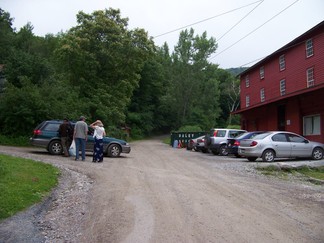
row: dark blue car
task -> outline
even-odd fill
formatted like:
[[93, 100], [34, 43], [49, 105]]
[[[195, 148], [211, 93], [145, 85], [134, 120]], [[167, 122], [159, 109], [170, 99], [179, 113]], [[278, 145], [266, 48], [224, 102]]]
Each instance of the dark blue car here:
[[238, 153], [238, 148], [242, 139], [251, 139], [255, 136], [259, 134], [265, 133], [267, 131], [251, 131], [253, 132], [248, 132], [244, 133], [239, 136], [235, 138], [233, 138], [227, 139], [227, 142], [226, 149], [228, 153], [228, 154], [232, 154], [236, 156], [237, 158], [241, 157]]
[[[44, 121], [36, 127], [30, 140], [31, 145], [42, 147], [46, 148], [49, 152], [51, 154], [55, 155], [59, 155], [63, 153], [63, 148], [61, 144], [61, 140], [58, 133], [59, 127], [63, 122], [62, 120], [47, 120], [49, 121]], [[103, 137], [104, 149], [104, 155], [111, 157], [119, 157], [121, 153], [130, 153], [131, 149], [130, 145], [126, 141], [110, 137]], [[88, 137], [86, 145], [86, 151], [93, 151], [94, 141], [93, 134], [93, 130], [90, 126], [88, 132]], [[74, 122], [71, 122], [71, 124], [74, 128]]]

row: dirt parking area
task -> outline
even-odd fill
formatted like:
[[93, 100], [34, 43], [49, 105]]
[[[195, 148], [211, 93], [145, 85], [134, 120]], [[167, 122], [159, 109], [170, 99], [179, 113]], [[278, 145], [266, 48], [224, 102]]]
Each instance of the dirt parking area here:
[[91, 163], [90, 153], [85, 162], [75, 161], [71, 158], [50, 155], [38, 148], [16, 148], [0, 146], [0, 152], [50, 163], [61, 168], [62, 174], [59, 185], [46, 201], [0, 223], [0, 242], [166, 242], [295, 242], [324, 242], [324, 186], [293, 180], [286, 181], [264, 176], [254, 170], [255, 164], [242, 159], [217, 156], [173, 148], [162, 143], [159, 138], [131, 143], [132, 151], [119, 158], [105, 158], [104, 163]]

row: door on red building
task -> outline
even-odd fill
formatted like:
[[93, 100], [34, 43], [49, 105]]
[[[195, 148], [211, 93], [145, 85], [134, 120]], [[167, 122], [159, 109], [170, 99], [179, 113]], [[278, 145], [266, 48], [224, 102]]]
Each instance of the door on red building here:
[[285, 131], [286, 109], [285, 105], [281, 105], [279, 106], [278, 106], [277, 110], [277, 114], [278, 128], [276, 128], [280, 131]]

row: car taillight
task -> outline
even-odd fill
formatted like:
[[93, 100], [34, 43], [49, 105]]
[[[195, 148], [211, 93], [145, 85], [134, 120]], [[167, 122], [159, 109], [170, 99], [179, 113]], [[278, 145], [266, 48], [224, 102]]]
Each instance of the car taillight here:
[[233, 145], [236, 146], [240, 146], [240, 142], [239, 141], [235, 141]]
[[257, 145], [258, 143], [256, 141], [252, 141], [250, 145], [252, 147]]
[[41, 135], [41, 130], [34, 130], [33, 134], [34, 132], [34, 135]]

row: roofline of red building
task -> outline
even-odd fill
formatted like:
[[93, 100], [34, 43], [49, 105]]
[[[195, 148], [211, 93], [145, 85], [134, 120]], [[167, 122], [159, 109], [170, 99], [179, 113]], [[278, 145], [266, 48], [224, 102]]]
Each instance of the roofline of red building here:
[[239, 77], [250, 71], [261, 64], [270, 59], [277, 54], [286, 50], [289, 48], [293, 47], [307, 37], [307, 35], [308, 35], [314, 31], [321, 28], [322, 27], [324, 27], [324, 21], [321, 22], [309, 30], [304, 33], [293, 40], [276, 51], [266, 57], [252, 66], [237, 75]]

